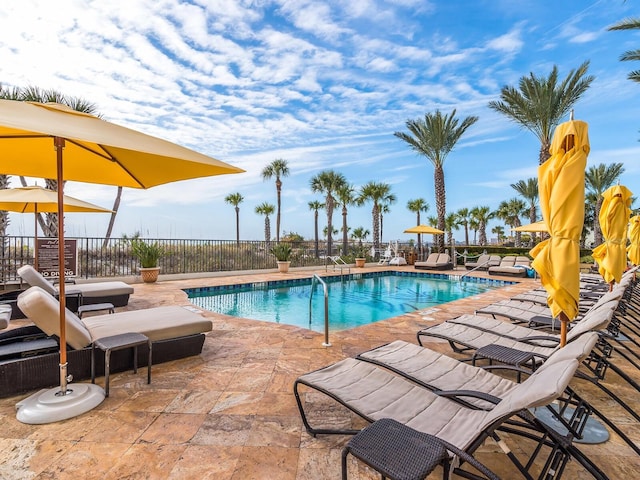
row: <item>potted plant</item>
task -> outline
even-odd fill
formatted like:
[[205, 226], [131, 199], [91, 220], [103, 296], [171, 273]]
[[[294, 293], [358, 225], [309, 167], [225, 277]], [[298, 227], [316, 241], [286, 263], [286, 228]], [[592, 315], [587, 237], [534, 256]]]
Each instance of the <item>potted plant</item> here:
[[157, 281], [160, 269], [158, 266], [159, 257], [164, 253], [164, 248], [157, 242], [146, 242], [137, 236], [135, 236], [129, 240], [131, 248], [132, 255], [138, 259], [140, 263], [140, 267], [139, 269], [142, 279], [146, 283], [152, 283]]
[[366, 257], [367, 251], [366, 247], [365, 247], [361, 245], [356, 249], [355, 258], [355, 267], [360, 268], [364, 268], [366, 261]]
[[291, 262], [292, 248], [288, 245], [283, 243], [279, 243], [271, 248], [271, 253], [276, 257], [278, 268], [279, 273], [287, 273]]

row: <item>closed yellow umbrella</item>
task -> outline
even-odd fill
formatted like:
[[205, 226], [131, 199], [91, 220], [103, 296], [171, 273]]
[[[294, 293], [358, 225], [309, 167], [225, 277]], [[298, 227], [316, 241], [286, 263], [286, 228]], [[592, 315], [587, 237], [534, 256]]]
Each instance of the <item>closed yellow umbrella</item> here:
[[59, 104], [0, 100], [0, 174], [16, 175], [56, 179], [58, 183], [59, 258], [60, 296], [60, 390], [54, 393], [50, 390], [36, 394], [22, 402], [18, 414], [18, 420], [28, 423], [45, 423], [69, 418], [95, 407], [104, 397], [104, 392], [98, 393], [91, 384], [75, 384], [73, 389], [68, 389], [66, 343], [64, 264], [64, 204], [63, 185], [66, 180], [138, 188], [146, 188], [176, 181], [216, 175], [243, 172], [243, 170], [176, 144], [117, 125]]
[[632, 192], [622, 185], [615, 185], [606, 190], [602, 195], [604, 199], [599, 216], [599, 220], [605, 242], [593, 249], [592, 256], [599, 266], [599, 272], [607, 283], [613, 284], [613, 282], [619, 283], [626, 266], [626, 253], [627, 229], [629, 220]]
[[545, 163], [538, 168], [539, 193], [540, 203], [543, 219], [549, 230], [550, 238], [542, 242], [531, 250], [530, 255], [534, 258], [532, 265], [539, 275], [542, 283], [548, 294], [548, 303], [553, 315], [561, 320], [561, 347], [566, 344], [567, 323], [577, 317], [579, 296], [579, 268], [580, 254], [579, 241], [584, 221], [585, 171], [589, 150], [588, 127], [586, 122], [572, 120], [559, 125], [555, 130], [550, 150], [551, 156]]
[[630, 218], [629, 235], [630, 244], [627, 248], [627, 252], [629, 260], [635, 265], [640, 265], [640, 215], [636, 215]]

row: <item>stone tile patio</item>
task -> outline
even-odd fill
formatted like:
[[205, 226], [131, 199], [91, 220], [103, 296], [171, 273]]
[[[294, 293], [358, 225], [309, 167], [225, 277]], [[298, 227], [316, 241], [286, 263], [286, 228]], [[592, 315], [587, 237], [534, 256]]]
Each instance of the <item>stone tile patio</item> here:
[[[322, 347], [323, 334], [290, 326], [256, 321], [203, 312], [213, 323], [213, 329], [207, 336], [202, 355], [154, 366], [151, 386], [146, 384], [146, 369], [113, 374], [111, 380], [111, 395], [96, 409], [79, 417], [58, 423], [37, 426], [21, 424], [15, 418], [15, 403], [26, 395], [0, 400], [0, 479], [76, 479], [80, 478], [129, 479], [188, 479], [245, 480], [256, 479], [311, 480], [340, 478], [340, 454], [348, 436], [309, 436], [303, 428], [292, 390], [294, 380], [301, 374], [395, 339], [414, 342], [417, 330], [538, 286], [536, 279], [522, 279], [521, 283], [432, 308], [331, 335], [332, 348]], [[312, 271], [292, 269], [288, 275], [270, 272], [250, 275], [221, 275], [215, 277], [135, 285], [136, 290], [127, 309], [139, 309], [162, 305], [190, 305], [183, 288], [311, 276]], [[635, 478], [640, 467], [640, 458], [613, 434], [605, 444], [580, 446], [612, 479]], [[640, 439], [640, 425], [586, 382], [574, 382], [576, 389], [623, 426], [625, 432], [635, 440]], [[308, 393], [304, 399], [325, 421], [361, 425], [361, 421], [316, 394]], [[476, 457], [505, 479], [521, 477], [491, 440], [477, 452]], [[351, 459], [348, 478], [361, 480], [379, 478], [370, 469]], [[637, 403], [638, 392], [614, 382], [611, 387], [631, 403]], [[574, 462], [569, 465], [563, 479], [592, 478]], [[514, 452], [530, 451], [531, 446], [527, 442], [506, 437]], [[434, 342], [429, 347], [449, 352], [447, 344]], [[387, 267], [367, 266], [367, 271]], [[437, 471], [429, 478], [440, 478]]]

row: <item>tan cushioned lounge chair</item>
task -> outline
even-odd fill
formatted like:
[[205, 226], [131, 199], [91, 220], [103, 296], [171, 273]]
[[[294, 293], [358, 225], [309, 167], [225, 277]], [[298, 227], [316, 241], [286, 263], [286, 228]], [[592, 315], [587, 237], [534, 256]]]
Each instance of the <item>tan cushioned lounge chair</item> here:
[[[117, 307], [124, 306], [128, 304], [129, 297], [134, 291], [133, 287], [121, 281], [110, 281], [106, 282], [101, 282], [69, 285], [65, 286], [67, 291], [79, 291], [82, 295], [82, 300], [83, 304], [92, 304], [108, 302]], [[18, 275], [31, 286], [37, 286], [54, 296], [58, 295], [58, 288], [52, 284], [30, 265], [24, 265], [17, 270]], [[70, 305], [70, 308], [77, 310], [77, 305]], [[69, 300], [74, 299], [70, 296]]]
[[433, 253], [429, 255], [426, 261], [420, 262], [415, 262], [413, 266], [417, 269], [422, 269], [445, 270], [452, 269], [453, 267], [451, 260], [449, 255], [445, 253]]
[[489, 267], [488, 271], [490, 275], [501, 275], [521, 277], [526, 277], [528, 268], [530, 268], [531, 261], [528, 257], [522, 256], [504, 256], [499, 266], [495, 266]]
[[[96, 339], [129, 332], [141, 333], [147, 336], [153, 341], [162, 340], [211, 331], [212, 327], [212, 322], [198, 314], [178, 306], [169, 306], [94, 316], [81, 319], [73, 313], [67, 310], [66, 314], [67, 334], [67, 343], [75, 349], [81, 349], [91, 345]], [[47, 334], [59, 336], [59, 305], [56, 299], [39, 287], [32, 287], [18, 296], [18, 305], [28, 318]]]

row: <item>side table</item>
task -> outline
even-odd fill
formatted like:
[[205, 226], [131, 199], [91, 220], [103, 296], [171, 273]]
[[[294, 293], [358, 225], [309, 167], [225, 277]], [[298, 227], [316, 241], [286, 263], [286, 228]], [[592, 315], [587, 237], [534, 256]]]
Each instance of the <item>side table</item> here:
[[[497, 344], [490, 344], [476, 350], [472, 357], [472, 364], [475, 365], [477, 359], [488, 359], [490, 366], [495, 361], [508, 365], [519, 367], [525, 366], [528, 362], [532, 371], [536, 368], [535, 353], [515, 349]], [[518, 384], [521, 380], [521, 372], [517, 372], [517, 378]]]
[[392, 480], [421, 480], [425, 478], [439, 465], [443, 465], [443, 480], [449, 479], [450, 468], [449, 451], [458, 456], [461, 460], [470, 464], [491, 480], [499, 480], [497, 476], [469, 454], [435, 436], [415, 430], [390, 418], [384, 418], [376, 421], [351, 438], [342, 453], [342, 479], [347, 480], [347, 457], [349, 453], [375, 470], [385, 478]]
[[113, 314], [115, 310], [114, 311], [115, 306], [111, 303], [99, 303], [95, 304], [88, 304], [79, 306], [77, 312], [79, 318], [82, 318], [82, 315], [87, 312], [96, 312], [105, 310], [109, 312], [107, 313]]
[[148, 344], [148, 358], [147, 383], [150, 384], [151, 380], [152, 350], [152, 342], [148, 337], [140, 333], [131, 332], [102, 338], [96, 340], [92, 343], [91, 360], [91, 373], [92, 383], [95, 383], [95, 348], [98, 348], [105, 352], [105, 397], [109, 396], [110, 355], [112, 351], [128, 348], [133, 348], [134, 354], [134, 362], [133, 371], [137, 374], [137, 347], [144, 344]]

